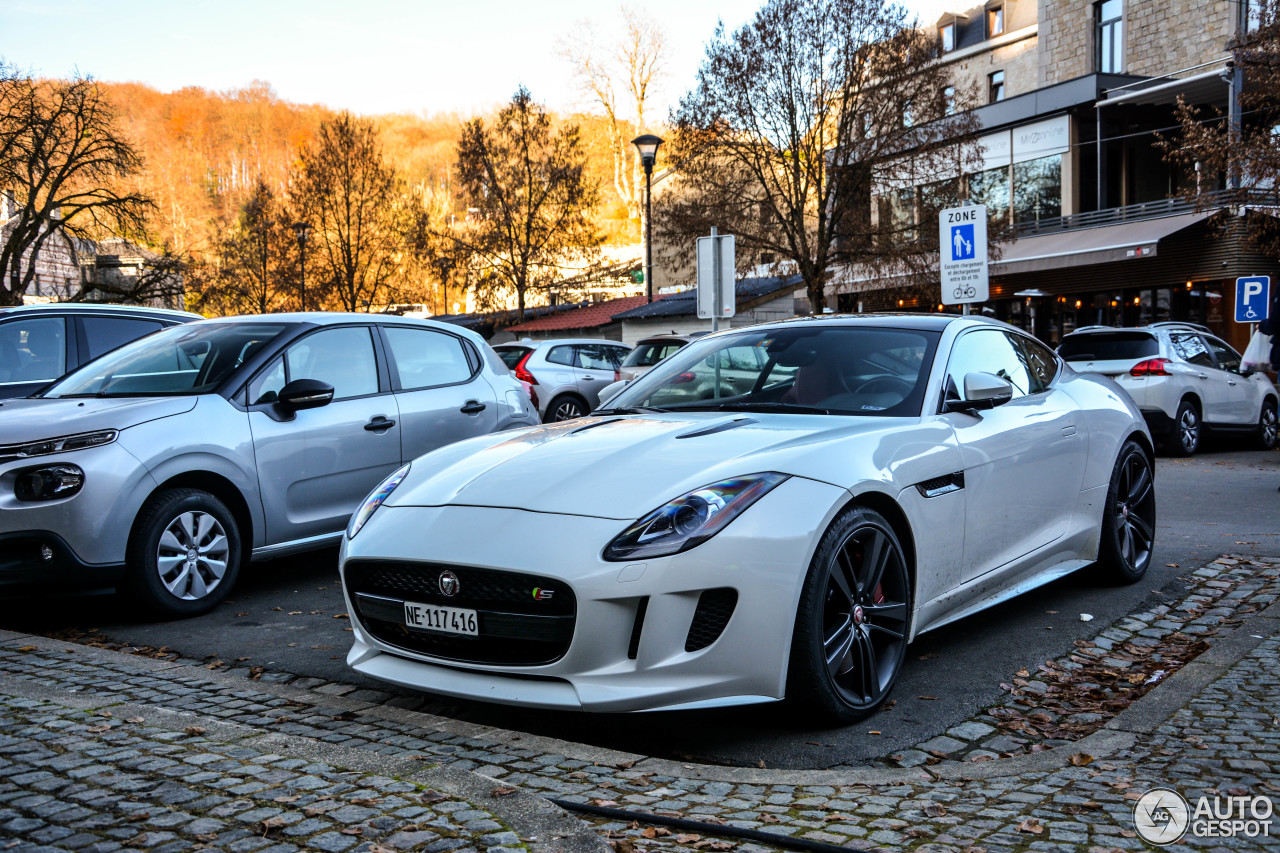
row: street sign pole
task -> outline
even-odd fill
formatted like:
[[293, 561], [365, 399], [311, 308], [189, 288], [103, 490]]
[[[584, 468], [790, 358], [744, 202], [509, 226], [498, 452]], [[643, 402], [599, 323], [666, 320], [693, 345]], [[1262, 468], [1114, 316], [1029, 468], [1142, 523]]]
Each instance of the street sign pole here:
[[[722, 262], [720, 242], [717, 227], [712, 226], [711, 233], [713, 260], [713, 288], [714, 292], [713, 301], [712, 332], [719, 331], [719, 320], [722, 309], [721, 292], [719, 284], [722, 276], [721, 267]], [[718, 360], [717, 365], [716, 387], [719, 387]]]

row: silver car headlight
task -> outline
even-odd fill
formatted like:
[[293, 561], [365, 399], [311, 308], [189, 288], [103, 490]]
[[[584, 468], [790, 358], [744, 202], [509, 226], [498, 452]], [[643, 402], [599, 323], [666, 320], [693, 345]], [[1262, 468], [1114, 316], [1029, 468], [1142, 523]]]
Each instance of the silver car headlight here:
[[406, 464], [382, 481], [366, 498], [350, 520], [346, 533], [348, 539], [354, 538], [375, 512], [408, 475], [411, 465]]
[[609, 543], [602, 556], [607, 561], [623, 561], [670, 555], [691, 549], [711, 538], [756, 501], [787, 479], [789, 475], [773, 472], [766, 472], [720, 481], [687, 493], [642, 517]]
[[4, 462], [95, 447], [114, 442], [119, 434], [117, 430], [109, 429], [19, 444], [0, 446], [0, 462]]

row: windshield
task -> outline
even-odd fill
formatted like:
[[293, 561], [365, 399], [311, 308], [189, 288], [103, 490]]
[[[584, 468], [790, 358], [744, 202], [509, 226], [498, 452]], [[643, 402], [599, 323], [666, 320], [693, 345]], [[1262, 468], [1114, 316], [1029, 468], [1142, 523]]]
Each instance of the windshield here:
[[632, 409], [778, 411], [822, 414], [918, 417], [938, 336], [936, 332], [895, 328], [810, 325], [718, 336], [689, 345], [658, 365], [615, 397], [603, 412]]
[[647, 367], [655, 365], [684, 346], [684, 342], [667, 340], [655, 342], [642, 342], [630, 353], [622, 364], [622, 367]]
[[1151, 334], [1143, 332], [1118, 332], [1112, 333], [1099, 332], [1065, 336], [1057, 351], [1065, 361], [1080, 361], [1134, 360], [1158, 355], [1158, 342]]
[[124, 397], [196, 395], [213, 391], [240, 365], [289, 328], [287, 323], [198, 323], [175, 326], [128, 344], [89, 363], [49, 388], [41, 395], [47, 397]]

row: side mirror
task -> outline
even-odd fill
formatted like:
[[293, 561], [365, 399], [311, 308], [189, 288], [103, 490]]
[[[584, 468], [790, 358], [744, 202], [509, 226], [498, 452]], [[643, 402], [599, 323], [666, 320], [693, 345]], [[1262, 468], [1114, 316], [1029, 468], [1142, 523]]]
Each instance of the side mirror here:
[[630, 384], [634, 380], [620, 380], [620, 381], [612, 383], [602, 388], [599, 394], [599, 401], [596, 408], [603, 408], [615, 397]]
[[972, 411], [982, 409], [990, 409], [1011, 401], [1013, 394], [1013, 386], [1008, 380], [990, 373], [972, 372], [964, 376], [965, 400], [948, 399], [944, 406], [944, 411]]
[[332, 401], [334, 394], [334, 387], [320, 380], [303, 378], [291, 381], [282, 388], [277, 396], [277, 404], [290, 411], [295, 411], [325, 406]]

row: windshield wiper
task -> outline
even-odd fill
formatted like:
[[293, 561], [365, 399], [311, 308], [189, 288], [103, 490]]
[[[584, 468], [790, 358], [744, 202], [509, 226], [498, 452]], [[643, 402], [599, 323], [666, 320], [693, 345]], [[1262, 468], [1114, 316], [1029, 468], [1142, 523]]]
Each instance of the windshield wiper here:
[[826, 415], [831, 413], [827, 409], [790, 403], [765, 401], [729, 401], [731, 402], [713, 403], [708, 402], [680, 406], [680, 410], [701, 410], [752, 411]]
[[624, 407], [601, 409], [591, 413], [595, 415], [610, 415], [617, 414], [621, 415], [630, 414], [653, 413], [667, 413], [669, 409], [645, 406], [634, 406], [632, 407]]

